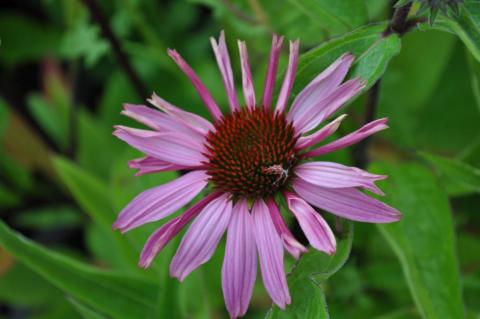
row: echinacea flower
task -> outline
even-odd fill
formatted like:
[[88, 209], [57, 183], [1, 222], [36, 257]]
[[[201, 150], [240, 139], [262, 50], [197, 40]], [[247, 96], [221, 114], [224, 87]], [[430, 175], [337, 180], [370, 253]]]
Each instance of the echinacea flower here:
[[299, 41], [290, 42], [290, 56], [284, 79], [274, 108], [272, 98], [283, 37], [273, 36], [272, 46], [262, 99], [258, 99], [254, 91], [245, 42], [239, 41], [243, 90], [246, 106], [241, 105], [236, 93], [230, 60], [223, 32], [218, 40], [210, 39], [219, 66], [231, 110], [228, 114], [223, 114], [203, 83], [180, 55], [172, 49], [167, 52], [191, 81], [213, 118], [213, 123], [197, 115], [182, 110], [154, 94], [149, 101], [161, 111], [141, 105], [126, 104], [123, 113], [151, 128], [146, 130], [117, 126], [114, 135], [144, 153], [145, 157], [131, 161], [129, 166], [138, 169], [138, 175], [165, 171], [180, 170], [187, 172], [171, 182], [145, 191], [136, 197], [123, 209], [114, 225], [115, 229], [125, 232], [142, 225], [168, 217], [189, 203], [210, 184], [211, 192], [180, 215], [163, 224], [148, 240], [141, 254], [139, 265], [146, 268], [169, 241], [191, 222], [170, 265], [170, 274], [182, 281], [192, 271], [210, 259], [223, 235], [227, 232], [226, 247], [222, 271], [222, 285], [226, 306], [232, 318], [244, 315], [247, 310], [256, 276], [258, 258], [264, 285], [274, 303], [283, 308], [291, 302], [284, 267], [284, 248], [296, 259], [308, 249], [296, 240], [285, 223], [275, 199], [283, 195], [290, 211], [297, 220], [312, 247], [329, 255], [335, 252], [336, 242], [332, 231], [315, 207], [350, 220], [375, 223], [386, 223], [400, 220], [400, 212], [363, 193], [360, 188], [382, 195], [375, 182], [386, 177], [336, 163], [321, 161], [308, 161], [318, 156], [347, 147], [386, 127], [387, 119], [376, 120], [345, 136], [322, 146], [317, 145], [335, 132], [346, 115], [340, 116], [320, 129], [314, 130], [349, 100], [361, 91], [365, 83], [357, 78], [343, 81], [355, 57], [345, 53], [314, 79], [298, 94], [287, 112], [286, 109], [296, 73], [299, 50]]

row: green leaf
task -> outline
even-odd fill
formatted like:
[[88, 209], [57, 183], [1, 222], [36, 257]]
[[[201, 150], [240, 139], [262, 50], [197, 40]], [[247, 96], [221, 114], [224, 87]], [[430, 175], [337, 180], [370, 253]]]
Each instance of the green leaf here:
[[55, 286], [70, 295], [89, 306], [116, 318], [145, 318], [154, 308], [158, 286], [140, 278], [126, 275], [103, 271], [80, 263], [72, 259], [45, 248], [24, 237], [11, 229], [0, 220], [0, 244], [21, 262], [39, 274]]
[[297, 1], [291, 0], [263, 1], [254, 1], [232, 0], [227, 4], [221, 0], [190, 0], [191, 2], [200, 3], [212, 7], [216, 16], [227, 21], [235, 31], [242, 35], [242, 38], [255, 35], [258, 40], [260, 33], [270, 36], [272, 31], [283, 35], [289, 39], [300, 38], [303, 44], [309, 46], [317, 44], [324, 39], [350, 31], [362, 25], [368, 21], [367, 11], [365, 1], [359, 0], [311, 0]]
[[350, 30], [361, 25], [367, 21], [367, 13], [364, 1], [358, 0], [339, 0], [334, 2], [327, 0], [310, 0], [300, 1], [288, 0], [288, 1], [292, 7], [289, 11], [295, 8], [301, 13], [300, 19], [307, 20], [310, 24], [310, 28], [312, 29], [311, 25], [315, 25], [318, 28], [323, 28], [329, 33], [339, 34]]
[[461, 161], [455, 159], [451, 159], [441, 156], [425, 152], [420, 152], [419, 155], [433, 166], [437, 170], [438, 170], [445, 179], [444, 184], [450, 194], [462, 194], [472, 192], [480, 193], [480, 170]]
[[465, 0], [464, 4], [460, 6], [460, 14], [451, 17], [443, 16], [436, 20], [435, 26], [437, 28], [455, 33], [463, 42], [477, 60], [480, 61], [480, 2], [473, 0]]
[[373, 85], [380, 77], [384, 72], [391, 58], [399, 53], [401, 44], [399, 37], [396, 35], [385, 37], [381, 36], [385, 28], [385, 24], [378, 24], [361, 28], [342, 36], [327, 42], [307, 52], [300, 57], [297, 74], [292, 92], [292, 96], [298, 94], [312, 79], [326, 68], [336, 59], [344, 53], [351, 52], [356, 58], [350, 74], [355, 77], [360, 77], [367, 81], [367, 87]]
[[0, 97], [0, 138], [3, 138], [4, 134], [7, 129], [8, 125], [10, 121], [10, 112], [7, 104], [4, 100], [4, 99]]
[[96, 312], [77, 300], [73, 298], [68, 298], [68, 300], [81, 316], [85, 319], [105, 319], [106, 317]]
[[[402, 40], [402, 53], [393, 59], [382, 81], [379, 105], [379, 117], [387, 116], [390, 121], [390, 126], [397, 129], [386, 132], [397, 144], [411, 146], [418, 142], [416, 138], [417, 130], [424, 129], [424, 123], [420, 123], [419, 117], [428, 105], [428, 101], [439, 91], [438, 87], [442, 81], [442, 73], [449, 77], [453, 73], [445, 73], [455, 42], [455, 36], [436, 31], [423, 32], [413, 31], [405, 36]], [[430, 43], [426, 47], [425, 43]], [[456, 86], [455, 91], [459, 89]]]
[[31, 175], [31, 171], [24, 167], [16, 160], [10, 157], [6, 150], [0, 150], [0, 171], [2, 171], [2, 175], [3, 181], [10, 186], [9, 189], [10, 192], [14, 191], [18, 193], [28, 193], [32, 189], [33, 185], [33, 179]]
[[[126, 147], [123, 142], [112, 136], [112, 127], [107, 124], [102, 122], [91, 113], [83, 109], [78, 114], [78, 128], [77, 135], [78, 141], [77, 156], [79, 164], [87, 170], [102, 178], [107, 179], [109, 176], [111, 164], [117, 157]], [[118, 111], [120, 112], [121, 109], [119, 104]]]
[[116, 218], [116, 214], [109, 199], [110, 189], [105, 183], [93, 176], [88, 172], [82, 169], [68, 159], [60, 157], [55, 157], [53, 161], [58, 174], [74, 198], [80, 206], [104, 231], [112, 242], [116, 243], [117, 249], [119, 253], [130, 268], [137, 270], [136, 264], [140, 248], [140, 245], [129, 240], [129, 237], [123, 236], [119, 233], [112, 230], [112, 224]]
[[66, 32], [62, 41], [60, 48], [60, 52], [67, 58], [72, 59], [81, 57], [85, 57], [85, 63], [89, 68], [95, 65], [101, 57], [107, 53], [109, 49], [109, 45], [105, 40], [101, 38], [99, 27], [88, 23], [88, 21], [79, 21], [74, 27]]
[[0, 207], [6, 208], [7, 207], [14, 207], [20, 204], [21, 202], [21, 197], [16, 193], [11, 191], [10, 188], [0, 182]]
[[81, 216], [79, 211], [69, 206], [51, 206], [49, 207], [40, 207], [20, 212], [22, 213], [15, 216], [15, 225], [39, 229], [52, 229], [57, 227], [66, 228], [77, 226], [81, 224]]
[[336, 253], [330, 256], [310, 248], [310, 251], [302, 256], [288, 276], [288, 285], [291, 293], [292, 303], [283, 311], [274, 305], [267, 316], [268, 319], [279, 318], [330, 318], [329, 315], [324, 293], [321, 284], [338, 271], [346, 262], [350, 254], [353, 238], [353, 224], [348, 221], [348, 228], [344, 237], [338, 239]]
[[474, 96], [477, 106], [479, 113], [480, 111], [480, 62], [475, 59], [471, 53], [467, 53], [467, 60], [469, 68], [470, 74], [470, 80]]
[[0, 301], [11, 305], [20, 306], [35, 306], [51, 302], [61, 297], [60, 291], [53, 286], [43, 278], [21, 263], [16, 263], [14, 259], [12, 264], [0, 277]]
[[68, 159], [59, 156], [54, 158], [53, 161], [57, 172], [64, 183], [68, 188], [81, 207], [99, 224], [105, 227], [110, 227], [116, 218], [108, 198], [109, 190], [106, 184], [78, 166]]
[[137, 96], [124, 72], [117, 71], [112, 73], [106, 81], [104, 90], [98, 104], [99, 115], [102, 120], [102, 122], [111, 126], [120, 123], [125, 120], [125, 117], [120, 114], [122, 108], [122, 104], [126, 102], [132, 103], [139, 102]]
[[68, 122], [62, 121], [54, 109], [43, 97], [38, 94], [32, 94], [27, 98], [27, 103], [30, 112], [37, 122], [41, 127], [56, 144], [63, 150], [65, 150], [68, 144], [68, 128], [67, 126]]
[[459, 270], [455, 253], [455, 248], [452, 215], [447, 197], [432, 172], [420, 165], [411, 163], [399, 165], [376, 164], [371, 168], [375, 172], [390, 175], [389, 179], [381, 183], [381, 187], [388, 195], [384, 200], [404, 213], [401, 222], [377, 226], [391, 246], [401, 263], [408, 284], [415, 303], [421, 315], [425, 318], [464, 318], [464, 308], [459, 276]]
[[[0, 62], [8, 65], [12, 65], [34, 61], [48, 55], [54, 56], [58, 55], [58, 49], [61, 33], [61, 29], [52, 27], [48, 25], [27, 17], [27, 16], [5, 10], [0, 14], [0, 33], [1, 37], [0, 50]], [[36, 41], [34, 46], [32, 42], [33, 38]]]

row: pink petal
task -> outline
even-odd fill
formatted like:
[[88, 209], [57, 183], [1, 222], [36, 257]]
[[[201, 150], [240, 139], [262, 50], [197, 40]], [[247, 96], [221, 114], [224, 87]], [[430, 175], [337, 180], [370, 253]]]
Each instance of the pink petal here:
[[211, 131], [215, 130], [213, 125], [208, 121], [202, 117], [197, 115], [193, 113], [187, 112], [171, 104], [154, 93], [149, 101], [153, 105], [186, 125], [192, 129], [195, 130], [203, 135], [207, 134]]
[[158, 159], [150, 156], [148, 156], [141, 158], [132, 160], [128, 162], [129, 167], [139, 170], [134, 176], [138, 176], [146, 174], [167, 171], [174, 171], [188, 169], [192, 169], [192, 167], [175, 164]]
[[300, 114], [308, 113], [311, 108], [319, 101], [328, 96], [339, 86], [345, 77], [350, 67], [353, 62], [354, 58], [350, 53], [344, 54], [334, 62], [307, 85], [296, 97], [289, 112], [291, 118], [297, 118]]
[[256, 278], [257, 264], [257, 258], [255, 241], [252, 218], [249, 212], [246, 200], [241, 200], [233, 207], [232, 217], [228, 228], [225, 255], [222, 270], [222, 285], [226, 306], [231, 318], [235, 318], [243, 316], [246, 312], [252, 295], [254, 283]]
[[232, 203], [227, 193], [219, 197], [208, 204], [192, 223], [184, 237], [170, 265], [170, 275], [177, 278], [181, 281], [192, 271], [210, 259], [214, 252], [217, 245], [224, 233], [229, 223], [232, 210]]
[[249, 64], [248, 53], [246, 45], [244, 41], [238, 41], [238, 43], [240, 54], [242, 75], [242, 79], [243, 91], [246, 104], [249, 109], [254, 109], [256, 105], [256, 100], [253, 82], [250, 68]]
[[201, 212], [206, 205], [219, 196], [219, 193], [212, 193], [194, 205], [179, 216], [171, 220], [163, 225], [149, 237], [142, 251], [139, 263], [139, 267], [148, 268], [155, 257], [170, 241], [173, 238], [179, 233], [187, 223]]
[[372, 198], [353, 188], [341, 188], [337, 189], [320, 187], [306, 182], [296, 178], [293, 183], [293, 188], [297, 193], [301, 197], [312, 205], [344, 218], [357, 221], [373, 223], [387, 223], [397, 221], [401, 218], [401, 214], [395, 209], [377, 200]]
[[120, 229], [123, 233], [143, 224], [159, 220], [170, 215], [191, 201], [208, 183], [208, 176], [205, 171], [192, 171], [168, 183], [155, 187], [143, 192], [135, 197], [120, 213], [116, 221], [113, 225], [113, 229]]
[[180, 121], [166, 113], [160, 112], [149, 107], [142, 105], [124, 104], [124, 110], [122, 114], [126, 115], [155, 130], [162, 132], [180, 132], [188, 135], [200, 142], [204, 141], [204, 134], [197, 131], [186, 125], [181, 121]]
[[176, 63], [180, 68], [187, 76], [190, 80], [197, 91], [200, 97], [203, 101], [215, 121], [221, 120], [222, 116], [221, 111], [217, 105], [209, 92], [205, 86], [201, 81], [193, 70], [180, 55], [176, 50], [168, 49], [168, 54]]
[[241, 109], [238, 101], [234, 83], [234, 80], [228, 50], [226, 45], [224, 31], [222, 30], [220, 34], [219, 40], [218, 44], [213, 37], [210, 39], [212, 47], [214, 51], [218, 66], [222, 75], [224, 85], [232, 112]]
[[168, 162], [184, 166], [198, 166], [207, 159], [202, 153], [205, 151], [203, 144], [182, 133], [174, 132], [170, 132], [162, 133], [125, 127], [121, 126], [116, 126], [116, 130], [113, 134], [133, 147], [148, 155], [162, 160]]
[[383, 193], [374, 183], [375, 181], [384, 179], [388, 176], [371, 174], [358, 168], [345, 166], [337, 163], [327, 162], [309, 162], [298, 165], [295, 169], [295, 174], [301, 179], [311, 184], [328, 188], [338, 188], [363, 187], [377, 194], [383, 195]]
[[262, 276], [265, 287], [273, 301], [282, 309], [291, 302], [284, 269], [282, 241], [271, 219], [268, 207], [262, 199], [257, 199], [252, 209], [253, 222], [254, 224], [255, 238], [259, 255]]
[[276, 112], [283, 113], [289, 98], [293, 85], [298, 64], [299, 46], [299, 41], [297, 40], [293, 42], [290, 41], [290, 53], [289, 60], [286, 73], [277, 102], [276, 107]]
[[269, 209], [270, 215], [271, 218], [279, 235], [286, 250], [296, 259], [298, 259], [302, 253], [306, 252], [307, 250], [303, 245], [296, 240], [283, 219], [276, 203], [272, 197], [267, 200], [267, 205]]
[[269, 58], [269, 63], [265, 79], [264, 92], [263, 99], [262, 99], [264, 109], [268, 110], [271, 106], [273, 91], [275, 84], [276, 77], [278, 66], [279, 57], [281, 52], [281, 48], [283, 40], [283, 36], [279, 37], [274, 33], [272, 40], [272, 45]]
[[349, 146], [356, 143], [365, 138], [375, 133], [388, 128], [386, 124], [388, 120], [387, 118], [383, 118], [371, 122], [365, 125], [359, 129], [334, 141], [330, 143], [308, 152], [305, 155], [305, 157], [314, 157], [318, 156], [338, 150]]
[[336, 241], [332, 231], [326, 222], [319, 213], [318, 213], [302, 199], [294, 194], [289, 192], [285, 192], [285, 197], [290, 211], [294, 214], [311, 245], [318, 250], [325, 252], [328, 254], [334, 254], [336, 249]]
[[304, 108], [303, 112], [296, 113], [291, 119], [297, 132], [302, 133], [308, 132], [318, 126], [322, 121], [326, 119], [348, 101], [360, 92], [365, 85], [365, 82], [357, 78], [348, 81], [337, 87], [333, 92], [317, 101], [308, 107]]
[[298, 149], [304, 149], [316, 144], [320, 142], [333, 134], [337, 130], [341, 123], [341, 121], [348, 115], [344, 114], [336, 119], [314, 133], [307, 136], [303, 136], [298, 139], [297, 146]]

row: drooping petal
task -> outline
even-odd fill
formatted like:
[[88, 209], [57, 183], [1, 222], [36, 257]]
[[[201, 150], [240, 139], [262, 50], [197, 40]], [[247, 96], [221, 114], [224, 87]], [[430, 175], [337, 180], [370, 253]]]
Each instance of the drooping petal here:
[[383, 195], [383, 193], [374, 183], [375, 181], [384, 179], [388, 176], [382, 175], [378, 175], [372, 174], [358, 168], [345, 166], [337, 163], [329, 162], [309, 162], [307, 163], [302, 163], [295, 168], [295, 174], [301, 179], [311, 184], [328, 188], [338, 188], [363, 187], [377, 194]]
[[169, 242], [173, 238], [174, 238], [187, 223], [201, 212], [206, 205], [219, 196], [219, 193], [212, 193], [198, 202], [179, 216], [171, 220], [163, 225], [149, 237], [142, 251], [139, 263], [139, 267], [148, 268], [155, 257]]
[[276, 76], [278, 67], [279, 57], [281, 52], [281, 48], [283, 40], [283, 36], [279, 37], [274, 33], [272, 40], [272, 45], [269, 58], [269, 62], [265, 78], [265, 82], [262, 102], [264, 109], [268, 110], [271, 106], [273, 91], [275, 84]]
[[211, 43], [223, 80], [224, 85], [232, 112], [240, 109], [240, 107], [237, 96], [235, 88], [233, 75], [228, 50], [226, 44], [224, 32], [222, 29], [219, 39], [218, 44], [213, 37], [210, 39]]
[[184, 236], [180, 245], [170, 265], [170, 275], [177, 278], [181, 281], [192, 271], [210, 259], [214, 252], [217, 245], [225, 231], [229, 223], [232, 211], [232, 203], [228, 194], [224, 194], [209, 203], [195, 219]]
[[222, 119], [222, 114], [220, 109], [207, 89], [193, 70], [180, 55], [176, 50], [168, 49], [168, 54], [176, 63], [180, 68], [187, 76], [190, 80], [212, 116], [215, 121]]
[[332, 92], [328, 95], [311, 104], [309, 108], [305, 107], [302, 111], [290, 116], [291, 112], [287, 116], [292, 122], [297, 132], [302, 133], [308, 132], [318, 126], [323, 121], [336, 111], [345, 103], [360, 92], [366, 84], [358, 78], [355, 79], [349, 80], [339, 86]]
[[278, 98], [276, 106], [276, 112], [281, 113], [285, 110], [286, 105], [290, 96], [291, 89], [292, 89], [295, 77], [298, 64], [299, 46], [299, 40], [294, 41], [290, 43], [290, 54], [287, 69], [285, 76]]
[[121, 126], [116, 126], [116, 130], [113, 134], [133, 147], [148, 155], [162, 160], [168, 162], [179, 165], [196, 167], [206, 160], [205, 156], [202, 154], [205, 150], [202, 143], [191, 138], [187, 135], [176, 132], [170, 132], [162, 133], [125, 127]]
[[179, 130], [181, 131], [185, 129], [185, 127], [174, 119], [166, 114], [143, 105], [137, 105], [125, 103], [123, 105], [124, 109], [121, 113], [124, 115], [128, 116], [149, 127], [158, 131], [175, 131]]
[[226, 246], [224, 260], [222, 268], [222, 285], [226, 306], [231, 318], [235, 318], [243, 316], [246, 312], [252, 295], [254, 283], [256, 278], [257, 264], [257, 257], [252, 218], [245, 200], [240, 200], [233, 208], [232, 217], [228, 228]]
[[336, 241], [334, 235], [329, 226], [319, 213], [318, 213], [301, 198], [290, 192], [285, 192], [285, 197], [290, 211], [294, 214], [300, 225], [305, 235], [313, 247], [320, 251], [326, 252], [328, 254], [334, 254], [336, 249]]
[[302, 113], [308, 113], [311, 108], [319, 101], [331, 94], [341, 83], [345, 77], [350, 67], [353, 62], [354, 58], [350, 53], [344, 54], [334, 62], [326, 69], [310, 82], [296, 97], [289, 112], [290, 118], [296, 118]]
[[120, 213], [116, 221], [113, 225], [113, 229], [119, 229], [123, 232], [130, 230], [143, 224], [159, 220], [170, 215], [191, 201], [208, 183], [208, 176], [205, 171], [192, 171], [170, 182], [153, 188], [143, 192], [135, 197]]
[[307, 157], [314, 157], [318, 156], [338, 150], [349, 146], [356, 143], [365, 138], [375, 133], [388, 128], [386, 124], [388, 120], [387, 118], [383, 118], [371, 122], [365, 125], [359, 129], [332, 142], [328, 144], [318, 147], [318, 148], [308, 152], [304, 155]]
[[366, 195], [354, 188], [325, 188], [308, 183], [300, 179], [295, 179], [292, 185], [296, 193], [312, 205], [344, 218], [356, 221], [375, 223], [387, 223], [397, 221], [401, 218], [401, 214], [395, 209], [377, 200]]
[[140, 176], [146, 174], [167, 171], [174, 171], [188, 169], [193, 169], [189, 166], [184, 166], [164, 161], [150, 156], [146, 156], [141, 158], [135, 159], [128, 162], [128, 167], [138, 170], [135, 176]]
[[320, 142], [333, 134], [337, 130], [341, 123], [341, 121], [348, 115], [343, 114], [311, 135], [306, 136], [302, 136], [298, 139], [297, 146], [298, 149], [304, 149], [314, 145]]
[[262, 276], [265, 288], [274, 302], [282, 309], [292, 301], [289, 294], [284, 267], [282, 242], [273, 223], [267, 206], [262, 199], [258, 199], [253, 206], [252, 212], [255, 234], [255, 238], [258, 251]]
[[286, 250], [296, 259], [298, 259], [302, 253], [306, 252], [307, 250], [303, 245], [296, 240], [286, 224], [280, 213], [279, 209], [273, 198], [269, 198], [267, 201], [267, 206], [268, 206], [271, 218], [279, 235]]
[[142, 105], [124, 104], [124, 111], [121, 113], [130, 117], [147, 126], [160, 132], [178, 132], [186, 134], [200, 142], [203, 142], [205, 134], [200, 133], [170, 115], [153, 109], [149, 107]]
[[153, 105], [168, 114], [187, 125], [192, 129], [197, 131], [203, 135], [207, 135], [209, 131], [214, 131], [214, 126], [208, 121], [202, 117], [193, 113], [188, 112], [181, 109], [171, 104], [154, 93], [149, 101]]
[[242, 80], [243, 90], [246, 106], [250, 109], [254, 109], [256, 105], [256, 99], [254, 87], [250, 68], [247, 48], [245, 42], [239, 40], [238, 43], [240, 54], [241, 65], [242, 75]]

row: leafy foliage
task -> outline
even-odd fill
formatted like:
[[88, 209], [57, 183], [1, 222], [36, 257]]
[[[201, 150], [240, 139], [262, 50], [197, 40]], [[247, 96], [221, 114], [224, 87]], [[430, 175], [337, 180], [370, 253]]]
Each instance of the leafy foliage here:
[[394, 224], [378, 226], [396, 254], [400, 261], [414, 300], [421, 315], [426, 318], [464, 318], [464, 306], [462, 300], [458, 265], [455, 254], [453, 224], [447, 196], [437, 185], [437, 181], [433, 174], [425, 168], [416, 164], [405, 164], [397, 166], [374, 164], [371, 170], [390, 175], [390, 181], [382, 183], [384, 188], [390, 195], [386, 201], [403, 211], [402, 221]]
[[266, 317], [270, 319], [277, 318], [329, 318], [328, 308], [322, 285], [328, 278], [336, 273], [345, 263], [349, 256], [353, 239], [353, 224], [350, 222], [338, 243], [336, 254], [329, 256], [314, 250], [307, 253], [297, 262], [288, 276], [288, 284], [292, 292], [292, 304], [288, 306], [285, 311], [281, 311], [278, 307], [274, 306]]

